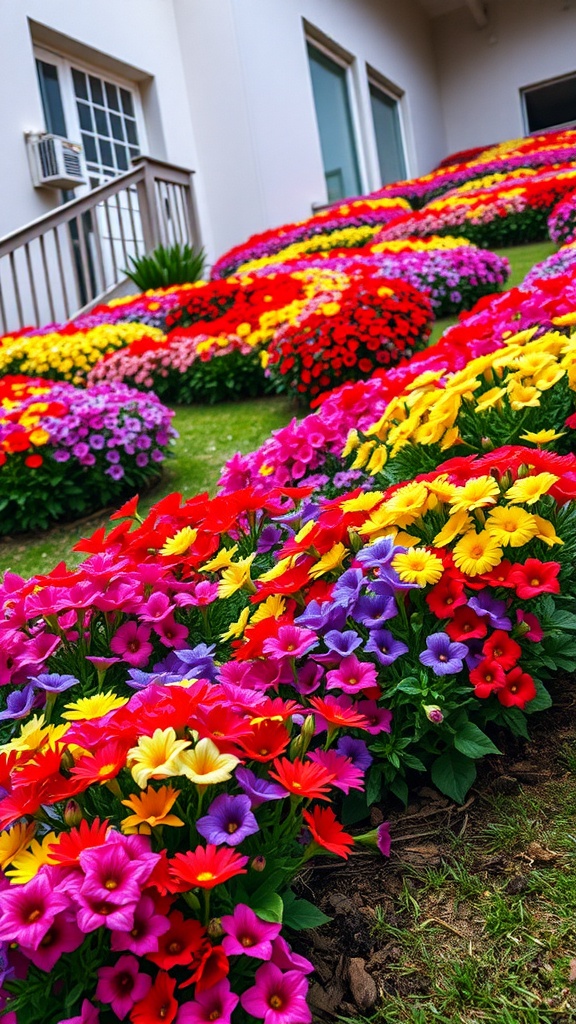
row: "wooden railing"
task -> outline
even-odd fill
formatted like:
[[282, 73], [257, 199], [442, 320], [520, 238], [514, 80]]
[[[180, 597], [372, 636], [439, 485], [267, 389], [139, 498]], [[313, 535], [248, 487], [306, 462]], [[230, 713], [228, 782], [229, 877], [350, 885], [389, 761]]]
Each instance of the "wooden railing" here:
[[82, 196], [60, 206], [0, 240], [0, 333], [18, 330], [24, 326], [64, 321], [123, 291], [126, 284], [125, 270], [131, 257], [143, 256], [160, 244], [188, 243], [199, 246], [200, 240], [192, 182], [191, 171], [146, 157], [137, 157], [129, 171]]

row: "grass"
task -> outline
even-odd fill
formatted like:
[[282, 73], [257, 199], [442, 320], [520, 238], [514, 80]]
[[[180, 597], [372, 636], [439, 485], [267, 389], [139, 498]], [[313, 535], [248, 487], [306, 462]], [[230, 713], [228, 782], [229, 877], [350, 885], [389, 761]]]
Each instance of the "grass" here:
[[[178, 407], [174, 423], [181, 435], [174, 449], [174, 457], [169, 463], [159, 486], [142, 500], [141, 508], [145, 513], [153, 503], [171, 491], [177, 490], [188, 496], [207, 490], [213, 492], [223, 463], [236, 451], [246, 452], [258, 447], [273, 430], [286, 424], [295, 412], [287, 398], [267, 398], [213, 406]], [[100, 513], [81, 523], [55, 527], [41, 536], [0, 539], [0, 575], [7, 570], [30, 576], [52, 567], [63, 559], [71, 566], [79, 563], [83, 556], [70, 550], [77, 541], [108, 521], [108, 513]], [[531, 267], [556, 249], [550, 241], [498, 251], [510, 259], [512, 270], [509, 287], [519, 283]], [[457, 317], [440, 319], [434, 324], [430, 344], [435, 343], [446, 328], [457, 321]]]
[[[173, 423], [180, 435], [159, 485], [142, 499], [140, 511], [147, 512], [151, 505], [172, 491], [180, 491], [185, 497], [206, 491], [213, 493], [223, 465], [236, 451], [247, 452], [257, 447], [276, 429], [286, 424], [294, 413], [289, 399], [282, 397], [274, 397], [212, 406], [178, 407]], [[74, 544], [108, 521], [108, 513], [102, 512], [78, 523], [55, 527], [45, 533], [30, 537], [0, 539], [0, 575], [7, 569], [27, 577], [50, 569], [62, 560], [74, 567], [86, 556], [71, 551]]]

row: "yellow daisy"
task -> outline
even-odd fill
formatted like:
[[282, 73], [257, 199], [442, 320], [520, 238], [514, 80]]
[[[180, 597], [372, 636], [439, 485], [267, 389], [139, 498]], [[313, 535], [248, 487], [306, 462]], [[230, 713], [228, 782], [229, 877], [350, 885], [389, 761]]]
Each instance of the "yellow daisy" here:
[[333, 571], [342, 567], [343, 562], [348, 552], [348, 548], [345, 547], [343, 543], [338, 542], [327, 552], [309, 569], [309, 573], [312, 578], [316, 579], [323, 575]]
[[503, 554], [502, 549], [495, 539], [485, 530], [478, 533], [471, 531], [458, 541], [453, 550], [454, 563], [463, 573], [469, 576], [475, 576], [487, 572], [501, 562]]
[[182, 555], [189, 549], [196, 539], [198, 533], [197, 529], [186, 526], [175, 534], [174, 536], [165, 542], [159, 553], [164, 556], [169, 556]]
[[509, 504], [515, 504], [519, 503], [528, 504], [533, 504], [549, 491], [553, 484], [558, 481], [559, 477], [551, 473], [543, 472], [516, 481], [506, 492], [505, 496], [506, 500]]
[[504, 508], [500, 507], [490, 511], [486, 524], [486, 531], [493, 537], [497, 544], [518, 547], [522, 546], [530, 541], [538, 531], [534, 515], [521, 508], [512, 506]]
[[552, 524], [547, 520], [535, 514], [533, 517], [537, 527], [537, 533], [535, 534], [535, 538], [541, 540], [550, 547], [564, 544], [564, 541], [559, 537], [557, 535]]
[[263, 602], [258, 606], [251, 619], [251, 623], [255, 624], [267, 618], [272, 618], [279, 619], [286, 609], [286, 601], [281, 595], [271, 595]]
[[237, 545], [235, 545], [229, 549], [225, 548], [222, 548], [215, 557], [206, 563], [201, 567], [203, 571], [210, 572], [214, 572], [229, 567], [238, 549]]
[[537, 432], [526, 431], [523, 435], [520, 435], [520, 439], [533, 443], [539, 446], [547, 444], [560, 438], [565, 435], [566, 432], [558, 432], [553, 429], [543, 429]]
[[402, 582], [416, 583], [422, 586], [429, 583], [434, 584], [441, 578], [443, 571], [443, 563], [439, 557], [426, 549], [415, 547], [404, 553], [400, 553], [395, 556], [392, 562], [392, 566], [398, 574]]
[[17, 823], [13, 827], [6, 831], [0, 833], [0, 869], [3, 870], [27, 847], [34, 835], [35, 829], [35, 824]]
[[467, 532], [472, 527], [472, 520], [470, 516], [466, 511], [462, 509], [450, 517], [442, 529], [438, 532], [434, 538], [433, 543], [435, 547], [443, 547], [451, 543], [458, 536]]
[[495, 504], [500, 494], [500, 488], [493, 476], [485, 475], [468, 480], [465, 485], [455, 488], [455, 494], [450, 503], [450, 515], [463, 511], [469, 512], [474, 509]]
[[90, 697], [80, 698], [76, 701], [65, 705], [68, 710], [62, 713], [62, 717], [69, 721], [82, 721], [100, 718], [112, 711], [123, 706], [128, 702], [128, 698], [118, 697], [115, 693], [109, 692], [94, 695]]
[[55, 832], [50, 832], [40, 841], [33, 839], [28, 850], [21, 850], [12, 860], [12, 866], [5, 871], [6, 875], [10, 877], [13, 884], [24, 884], [34, 878], [42, 866], [57, 863], [48, 848], [57, 842], [58, 838]]
[[250, 568], [255, 556], [255, 553], [232, 564], [223, 571], [218, 587], [218, 598], [224, 598], [229, 597], [239, 590], [243, 589], [251, 593], [255, 593], [256, 589], [251, 579], [250, 572]]
[[169, 813], [181, 792], [170, 786], [164, 786], [155, 790], [150, 786], [140, 794], [133, 794], [127, 799], [120, 802], [134, 812], [121, 821], [121, 831], [126, 834], [136, 833], [150, 835], [153, 828], [167, 825], [173, 827], [184, 827], [184, 822], [174, 814]]
[[235, 639], [239, 638], [243, 635], [250, 616], [250, 607], [246, 607], [241, 612], [237, 620], [229, 625], [229, 629], [220, 635], [220, 640], [224, 642], [230, 639]]

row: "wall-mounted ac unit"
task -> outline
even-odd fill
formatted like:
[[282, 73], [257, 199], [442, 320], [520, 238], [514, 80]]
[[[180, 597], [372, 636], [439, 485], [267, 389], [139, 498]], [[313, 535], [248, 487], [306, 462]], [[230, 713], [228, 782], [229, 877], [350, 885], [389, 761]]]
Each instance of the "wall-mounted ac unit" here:
[[81, 158], [82, 147], [78, 144], [59, 136], [48, 134], [35, 134], [29, 133], [26, 137], [32, 180], [34, 187], [49, 187], [63, 189], [72, 189], [87, 182]]

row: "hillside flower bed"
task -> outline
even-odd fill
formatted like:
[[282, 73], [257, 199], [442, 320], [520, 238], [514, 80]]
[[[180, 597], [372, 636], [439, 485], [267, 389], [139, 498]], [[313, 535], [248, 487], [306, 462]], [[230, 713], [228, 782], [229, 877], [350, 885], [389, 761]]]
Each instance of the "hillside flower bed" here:
[[570, 165], [561, 165], [556, 168], [544, 169], [540, 173], [516, 178], [513, 174], [487, 187], [456, 189], [411, 214], [406, 214], [386, 226], [375, 241], [435, 234], [463, 235], [478, 245], [486, 248], [520, 244], [547, 238], [548, 216], [563, 195], [573, 189], [576, 182], [576, 169]]
[[304, 221], [286, 225], [251, 236], [247, 241], [225, 253], [214, 265], [212, 273], [213, 278], [225, 278], [234, 274], [241, 265], [247, 262], [264, 258], [306, 240], [312, 240], [317, 236], [330, 235], [347, 227], [353, 229], [366, 225], [370, 227], [384, 224], [410, 208], [410, 204], [402, 199], [392, 199], [384, 197], [368, 196], [346, 201], [323, 210]]
[[560, 248], [557, 252], [553, 253], [540, 263], [531, 268], [524, 279], [523, 287], [531, 287], [541, 280], [558, 277], [573, 278], [576, 268], [576, 243], [568, 243]]
[[496, 292], [505, 282], [509, 274], [509, 264], [507, 259], [473, 245], [468, 239], [435, 236], [428, 238], [403, 240], [368, 244], [362, 249], [337, 250], [319, 254], [308, 254], [286, 261], [282, 251], [267, 259], [244, 265], [238, 274], [268, 275], [273, 269], [290, 273], [314, 266], [337, 271], [351, 276], [371, 274], [389, 279], [399, 278], [411, 284], [429, 298], [436, 317], [448, 316], [472, 307], [480, 297]]
[[4, 535], [46, 528], [54, 522], [73, 519], [111, 504], [115, 504], [156, 477], [176, 434], [170, 424], [174, 414], [153, 395], [143, 395], [123, 385], [102, 385], [86, 391], [70, 384], [20, 376], [0, 378], [0, 533]]

